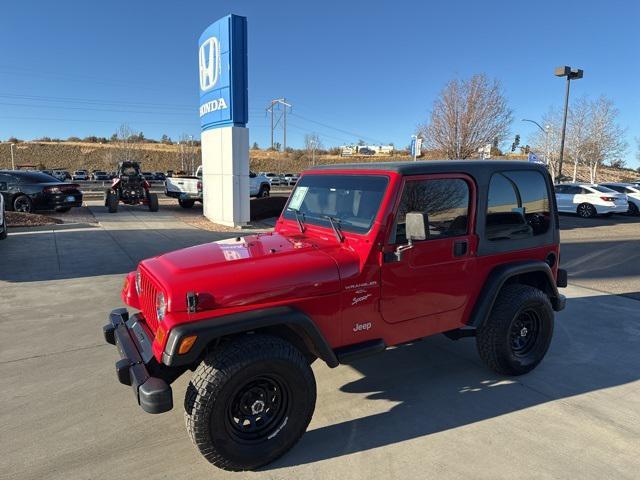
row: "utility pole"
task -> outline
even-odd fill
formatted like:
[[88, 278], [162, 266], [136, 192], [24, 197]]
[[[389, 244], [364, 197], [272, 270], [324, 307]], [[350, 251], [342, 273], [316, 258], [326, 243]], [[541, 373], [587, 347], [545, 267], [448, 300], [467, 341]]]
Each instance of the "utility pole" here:
[[[287, 147], [287, 134], [286, 130], [287, 108], [291, 109], [292, 105], [286, 102], [286, 100], [283, 96], [283, 98], [275, 99], [271, 101], [269, 106], [266, 108], [266, 112], [271, 113], [271, 149], [274, 150], [274, 133], [277, 126], [281, 119], [283, 120], [283, 147], [285, 151]], [[274, 112], [277, 105], [278, 109], [283, 111], [274, 123]]]

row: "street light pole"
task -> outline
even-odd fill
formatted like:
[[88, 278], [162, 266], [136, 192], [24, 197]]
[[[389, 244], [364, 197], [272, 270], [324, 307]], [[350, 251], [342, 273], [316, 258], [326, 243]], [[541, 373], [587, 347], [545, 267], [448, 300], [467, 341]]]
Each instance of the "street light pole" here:
[[417, 161], [417, 135], [411, 135], [411, 139], [412, 138], [414, 143], [413, 146], [413, 160], [414, 162]]
[[12, 170], [15, 170], [14, 152], [14, 143], [11, 143], [10, 146], [11, 154]]
[[561, 136], [561, 141], [558, 172], [558, 179], [562, 178], [562, 171], [565, 140], [568, 110], [570, 87], [570, 83], [572, 79], [579, 79], [583, 78], [583, 69], [575, 69], [568, 66], [564, 66], [556, 68], [554, 74], [559, 77], [567, 76], [564, 109], [563, 124]]

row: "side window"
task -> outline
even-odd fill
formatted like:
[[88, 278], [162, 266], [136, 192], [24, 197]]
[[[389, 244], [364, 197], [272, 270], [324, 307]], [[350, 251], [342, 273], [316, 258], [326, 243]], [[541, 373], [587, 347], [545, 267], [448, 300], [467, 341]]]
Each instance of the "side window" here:
[[429, 230], [429, 239], [436, 239], [464, 235], [468, 232], [469, 195], [469, 187], [466, 181], [459, 179], [433, 179], [427, 180], [410, 181], [405, 184], [394, 227], [391, 243], [406, 243], [405, 226], [405, 217], [408, 212], [422, 212], [428, 214]]
[[486, 221], [486, 235], [488, 239], [493, 241], [522, 239], [542, 234], [548, 231], [551, 219], [547, 189], [544, 178], [538, 171], [504, 171], [492, 175], [489, 188], [487, 216]]
[[556, 185], [554, 188], [556, 194], [563, 194], [567, 193], [566, 191], [566, 187], [563, 185]]

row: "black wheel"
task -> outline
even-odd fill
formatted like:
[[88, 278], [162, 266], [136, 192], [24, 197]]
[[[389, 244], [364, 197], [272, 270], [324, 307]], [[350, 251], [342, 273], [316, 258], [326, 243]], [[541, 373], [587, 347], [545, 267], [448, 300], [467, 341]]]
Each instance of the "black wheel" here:
[[182, 208], [189, 209], [193, 207], [195, 203], [195, 200], [186, 200], [180, 199], [178, 200], [179, 204]]
[[489, 317], [483, 326], [478, 329], [476, 338], [479, 355], [489, 367], [500, 374], [519, 375], [529, 372], [537, 366], [546, 354], [553, 334], [554, 316], [550, 301], [544, 292], [531, 286], [514, 284], [505, 286], [498, 296]]
[[241, 337], [220, 348], [210, 352], [196, 369], [185, 396], [185, 414], [186, 426], [193, 442], [203, 456], [210, 462], [220, 468], [231, 471], [252, 470], [272, 462], [290, 449], [304, 433], [311, 419], [315, 407], [316, 393], [315, 379], [305, 356], [291, 344], [277, 337], [255, 334]]
[[56, 207], [55, 210], [56, 212], [63, 213], [69, 212], [71, 209], [71, 207]]
[[577, 213], [580, 217], [587, 218], [591, 218], [596, 216], [597, 212], [594, 206], [588, 203], [583, 203], [578, 205], [577, 209]]
[[111, 191], [112, 190], [108, 189], [104, 191], [103, 200], [104, 198], [104, 206], [106, 207], [110, 206], [108, 205], [109, 201], [109, 196]]
[[32, 213], [33, 209], [33, 204], [30, 198], [25, 195], [19, 195], [14, 199], [13, 204], [14, 211], [18, 212], [27, 213]]
[[640, 215], [640, 210], [636, 204], [632, 202], [629, 202], [629, 206], [628, 213], [629, 215], [636, 216]]
[[119, 200], [118, 195], [117, 193], [113, 191], [109, 191], [107, 194], [107, 199], [106, 199], [108, 211], [110, 213], [116, 213], [118, 209]]
[[0, 225], [0, 240], [6, 239], [8, 235], [6, 221], [6, 219], [3, 219], [3, 223], [4, 224]]
[[258, 193], [257, 198], [266, 198], [270, 196], [270, 187], [267, 185], [261, 185], [261, 186]]
[[148, 193], [148, 207], [151, 212], [156, 212], [159, 210], [159, 206], [157, 194], [153, 193]]

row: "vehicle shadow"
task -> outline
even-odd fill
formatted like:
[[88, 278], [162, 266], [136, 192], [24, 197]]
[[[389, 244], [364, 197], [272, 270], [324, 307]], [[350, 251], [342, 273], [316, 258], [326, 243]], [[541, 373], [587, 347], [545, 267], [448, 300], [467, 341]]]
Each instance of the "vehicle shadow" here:
[[575, 214], [565, 213], [559, 213], [560, 227], [561, 230], [570, 230], [603, 226], [609, 226], [625, 224], [636, 224], [640, 225], [640, 216], [634, 216], [627, 214], [613, 214], [609, 216], [597, 216], [593, 218], [582, 218]]
[[[599, 312], [614, 311], [638, 319], [637, 301], [605, 296], [570, 299], [567, 310], [558, 316], [551, 349], [542, 364], [531, 373], [521, 377], [507, 377], [494, 374], [480, 362], [472, 340], [449, 341], [440, 336], [412, 345], [403, 346], [357, 362], [351, 366], [363, 377], [340, 387], [342, 392], [366, 397], [366, 401], [339, 402], [354, 410], [345, 415], [336, 412], [335, 416], [363, 416], [338, 423], [330, 424], [308, 431], [294, 449], [267, 469], [311, 463], [373, 449], [457, 428], [550, 402], [635, 381], [640, 378], [640, 327], [629, 328], [627, 322], [611, 322], [604, 318], [589, 318], [586, 312], [593, 312], [596, 300]], [[383, 409], [390, 402], [396, 404], [387, 411], [367, 416], [364, 410], [380, 409], [367, 401], [381, 401]], [[540, 415], [539, 422], [543, 423], [547, 420]], [[333, 408], [325, 403], [324, 410]]]

